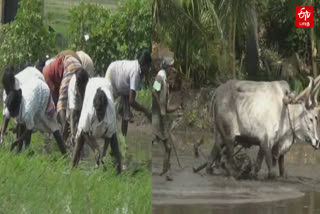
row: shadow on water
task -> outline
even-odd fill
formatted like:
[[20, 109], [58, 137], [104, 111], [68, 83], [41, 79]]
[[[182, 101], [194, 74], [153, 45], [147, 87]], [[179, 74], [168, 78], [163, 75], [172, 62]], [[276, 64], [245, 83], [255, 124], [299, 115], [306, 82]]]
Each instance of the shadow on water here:
[[200, 205], [187, 205], [189, 204], [181, 205], [153, 205], [153, 214], [192, 214], [196, 213], [207, 214], [311, 214], [320, 213], [320, 193], [312, 192], [307, 194], [301, 198], [281, 201], [269, 203], [255, 203], [227, 205], [212, 205], [208, 204]]

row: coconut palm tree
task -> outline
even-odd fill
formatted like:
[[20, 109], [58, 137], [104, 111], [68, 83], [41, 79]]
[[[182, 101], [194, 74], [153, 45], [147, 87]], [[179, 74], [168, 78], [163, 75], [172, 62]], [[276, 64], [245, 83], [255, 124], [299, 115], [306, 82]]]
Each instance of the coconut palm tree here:
[[[154, 22], [166, 27], [172, 29], [175, 35], [171, 36], [171, 42], [175, 41], [174, 50], [181, 58], [184, 70], [187, 78], [193, 78], [201, 76], [206, 76], [210, 71], [202, 71], [198, 70], [196, 74], [192, 69], [198, 69], [194, 66], [195, 60], [199, 60], [199, 56], [204, 57], [210, 57], [210, 52], [214, 52], [213, 48], [217, 46], [211, 44], [219, 41], [221, 49], [229, 56], [228, 65], [223, 66], [224, 69], [232, 71], [233, 77], [236, 78], [236, 45], [237, 35], [244, 34], [246, 29], [257, 29], [256, 25], [249, 25], [252, 18], [248, 15], [255, 0], [241, 2], [237, 0], [168, 0], [165, 4], [163, 0], [155, 0], [153, 6], [153, 14]], [[254, 35], [254, 39], [247, 40], [255, 44], [256, 56], [258, 55], [257, 36], [256, 30]], [[207, 65], [201, 69], [210, 69]], [[246, 26], [253, 26], [252, 28]], [[230, 67], [230, 61], [232, 62]]]

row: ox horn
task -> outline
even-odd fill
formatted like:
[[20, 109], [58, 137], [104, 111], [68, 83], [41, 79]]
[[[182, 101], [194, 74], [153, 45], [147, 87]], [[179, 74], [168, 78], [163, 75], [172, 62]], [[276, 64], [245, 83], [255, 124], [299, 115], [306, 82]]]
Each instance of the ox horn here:
[[315, 86], [312, 93], [313, 93], [312, 101], [314, 106], [318, 106], [318, 100], [317, 100], [319, 92], [320, 82], [320, 80]]
[[[316, 91], [313, 99], [314, 101], [315, 106], [318, 106], [318, 100], [317, 100], [319, 92], [319, 89], [317, 90]], [[320, 85], [320, 84], [319, 83], [319, 85]]]
[[[300, 100], [306, 96], [307, 96], [309, 91], [310, 91], [310, 88], [308, 87], [306, 88], [297, 96], [295, 98], [293, 101], [293, 103], [298, 103], [299, 101]], [[320, 75], [315, 79], [314, 80], [314, 84], [318, 84], [316, 83], [320, 82]], [[309, 84], [310, 86], [310, 83]]]
[[312, 77], [308, 76], [309, 80], [309, 84], [307, 88], [308, 88], [307, 96], [305, 100], [305, 106], [308, 108], [310, 108], [312, 104], [312, 99], [311, 99], [314, 86], [314, 81]]

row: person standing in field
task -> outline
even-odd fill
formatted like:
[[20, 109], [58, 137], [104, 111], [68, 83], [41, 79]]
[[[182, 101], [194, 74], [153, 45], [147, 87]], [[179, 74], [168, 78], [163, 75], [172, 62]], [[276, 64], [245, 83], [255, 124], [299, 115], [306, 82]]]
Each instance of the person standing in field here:
[[132, 114], [130, 108], [131, 107], [138, 111], [142, 112], [151, 120], [151, 111], [137, 102], [136, 99], [136, 93], [139, 88], [142, 77], [145, 76], [150, 69], [152, 61], [150, 53], [148, 51], [144, 50], [137, 60], [124, 60], [112, 62], [109, 66], [106, 72], [105, 78], [111, 82], [113, 93], [114, 98], [121, 97], [119, 112], [122, 118], [121, 129], [123, 136], [127, 136], [128, 126], [128, 121], [132, 118]]
[[159, 176], [166, 175], [166, 180], [172, 181], [170, 158], [171, 154], [171, 147], [168, 140], [171, 140], [170, 135], [166, 127], [164, 118], [166, 114], [174, 112], [179, 109], [180, 106], [170, 106], [168, 102], [169, 90], [168, 76], [167, 71], [169, 67], [173, 65], [174, 61], [172, 58], [164, 58], [161, 64], [161, 69], [158, 73], [155, 79], [152, 90], [152, 133], [153, 137], [152, 139], [152, 143], [156, 141], [160, 141], [163, 143], [165, 150], [165, 158], [163, 164], [163, 169]]

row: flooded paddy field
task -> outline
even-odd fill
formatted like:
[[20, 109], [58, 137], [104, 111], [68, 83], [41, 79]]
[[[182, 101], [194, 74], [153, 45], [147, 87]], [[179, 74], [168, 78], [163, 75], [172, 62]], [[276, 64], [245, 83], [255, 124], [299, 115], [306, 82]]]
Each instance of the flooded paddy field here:
[[[320, 213], [320, 152], [313, 149], [310, 145], [303, 143], [298, 143], [294, 145], [290, 151], [285, 157], [285, 165], [288, 176], [285, 178], [278, 177], [274, 180], [267, 180], [267, 171], [265, 163], [257, 179], [245, 180], [236, 180], [227, 176], [221, 171], [215, 171], [214, 175], [208, 175], [204, 170], [194, 174], [192, 167], [197, 166], [204, 160], [204, 156], [209, 153], [212, 144], [210, 134], [204, 133], [180, 132], [175, 132], [175, 145], [177, 149], [182, 167], [178, 166], [176, 158], [173, 151], [171, 158], [173, 181], [169, 182], [158, 175], [162, 168], [163, 149], [161, 144], [154, 145], [152, 149], [153, 153], [152, 165], [153, 185], [153, 213], [158, 214], [185, 213], [183, 214], [200, 213], [228, 213], [232, 214], [237, 213], [243, 213], [247, 214], [256, 213], [266, 214], [271, 213]], [[205, 143], [202, 147], [200, 152], [202, 157], [195, 159], [193, 152], [193, 143], [197, 142], [202, 136], [205, 136]], [[246, 151], [254, 162], [257, 151], [257, 148], [251, 148]]]

